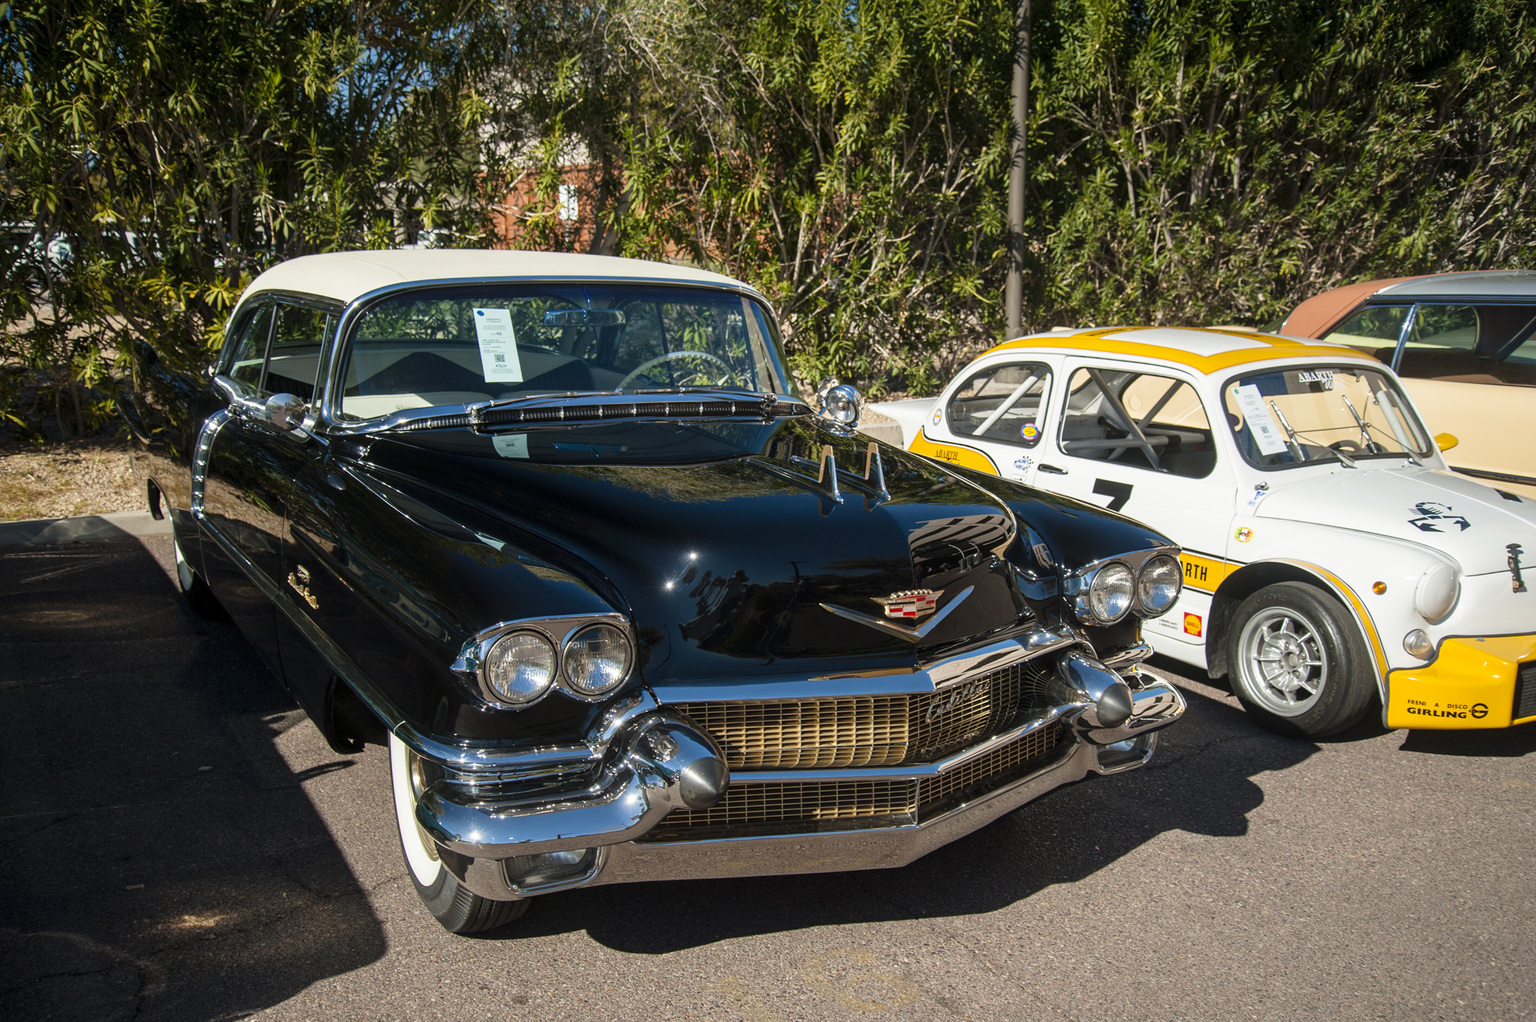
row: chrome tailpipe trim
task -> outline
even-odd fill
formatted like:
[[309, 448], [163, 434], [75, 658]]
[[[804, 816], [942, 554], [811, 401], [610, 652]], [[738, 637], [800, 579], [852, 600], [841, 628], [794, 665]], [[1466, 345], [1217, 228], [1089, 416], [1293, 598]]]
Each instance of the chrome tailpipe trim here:
[[1076, 650], [1059, 658], [1053, 682], [1058, 696], [1065, 705], [1061, 715], [1085, 741], [1097, 746], [1109, 746], [1128, 741], [1171, 724], [1183, 714], [1186, 702], [1177, 690], [1167, 683], [1134, 670], [1127, 672], [1134, 685], [1102, 663]]
[[597, 780], [587, 788], [554, 795], [546, 791], [536, 797], [498, 801], [446, 779], [434, 782], [423, 791], [417, 806], [417, 821], [442, 847], [455, 854], [480, 859], [499, 859], [597, 847], [634, 840], [647, 832], [674, 808], [704, 809], [716, 803], [730, 782], [724, 754], [708, 735], [678, 714], [655, 712], [633, 719], [619, 732]]

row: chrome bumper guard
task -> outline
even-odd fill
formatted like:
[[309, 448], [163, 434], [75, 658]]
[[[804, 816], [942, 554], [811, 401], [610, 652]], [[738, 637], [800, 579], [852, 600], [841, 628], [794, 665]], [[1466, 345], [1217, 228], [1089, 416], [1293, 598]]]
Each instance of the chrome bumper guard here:
[[[462, 757], [421, 794], [417, 819], [444, 851], [442, 861], [472, 892], [502, 901], [577, 886], [633, 881], [818, 872], [901, 866], [980, 827], [1054, 788], [1088, 775], [1119, 773], [1145, 764], [1156, 748], [1156, 731], [1178, 719], [1186, 705], [1176, 689], [1122, 661], [1120, 673], [1073, 649], [1058, 658], [1050, 695], [1058, 705], [1016, 732], [1059, 718], [1078, 739], [1067, 752], [1029, 773], [921, 823], [883, 821], [866, 828], [707, 840], [635, 843], [675, 808], [706, 809], [720, 800], [731, 780], [724, 753], [710, 736], [685, 717], [662, 708], [648, 692], [621, 702], [595, 729], [564, 782], [551, 775], [548, 755], [539, 758], [534, 789], [512, 797], [505, 793], [520, 771], [464, 770]], [[925, 768], [832, 771], [838, 778], [944, 772], [974, 758], [975, 748]], [[544, 860], [568, 863], [564, 873], [538, 872]], [[740, 784], [766, 779], [748, 774], [737, 777]], [[515, 872], [532, 869], [524, 883]]]

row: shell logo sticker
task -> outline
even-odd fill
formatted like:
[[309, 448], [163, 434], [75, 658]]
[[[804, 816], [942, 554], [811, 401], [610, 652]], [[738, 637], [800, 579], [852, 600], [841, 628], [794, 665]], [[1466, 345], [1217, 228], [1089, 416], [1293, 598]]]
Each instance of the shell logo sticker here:
[[1234, 534], [1234, 538], [1239, 542], [1247, 543], [1252, 539], [1254, 534], [1251, 528], [1245, 526], [1236, 528]]
[[1202, 619], [1199, 615], [1191, 613], [1185, 613], [1183, 617], [1183, 633], [1198, 637], [1202, 636], [1203, 623]]

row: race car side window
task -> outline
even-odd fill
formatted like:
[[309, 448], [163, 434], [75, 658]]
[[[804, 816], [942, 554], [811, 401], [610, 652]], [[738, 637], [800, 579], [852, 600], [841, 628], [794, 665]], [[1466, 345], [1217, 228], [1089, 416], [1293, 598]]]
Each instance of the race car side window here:
[[1066, 413], [1062, 418], [1061, 448], [1066, 455], [1104, 461], [1191, 478], [1205, 478], [1214, 469], [1216, 458], [1209, 421], [1198, 395], [1190, 383], [1169, 377], [1124, 370], [1086, 367], [1076, 370], [1070, 379]]
[[1037, 446], [1042, 434], [1041, 422], [1046, 412], [1046, 402], [1050, 381], [1050, 367], [1039, 363], [1018, 362], [989, 365], [979, 370], [955, 390], [944, 411], [952, 430], [959, 436], [971, 436], [1028, 448]]

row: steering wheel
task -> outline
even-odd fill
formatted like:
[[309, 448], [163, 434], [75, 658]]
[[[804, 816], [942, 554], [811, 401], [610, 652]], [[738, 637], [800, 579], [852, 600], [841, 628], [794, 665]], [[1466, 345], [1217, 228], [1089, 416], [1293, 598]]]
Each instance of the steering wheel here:
[[1341, 451], [1346, 454], [1356, 454], [1361, 453], [1365, 450], [1357, 441], [1346, 439], [1333, 442], [1327, 446], [1335, 451]]
[[722, 370], [722, 375], [717, 379], [709, 381], [718, 384], [728, 383], [734, 375], [732, 368], [720, 358], [708, 352], [695, 350], [679, 350], [665, 353], [643, 362], [623, 378], [616, 389], [623, 390], [635, 379], [650, 369], [671, 360], [686, 357], [698, 358], [715, 364]]

